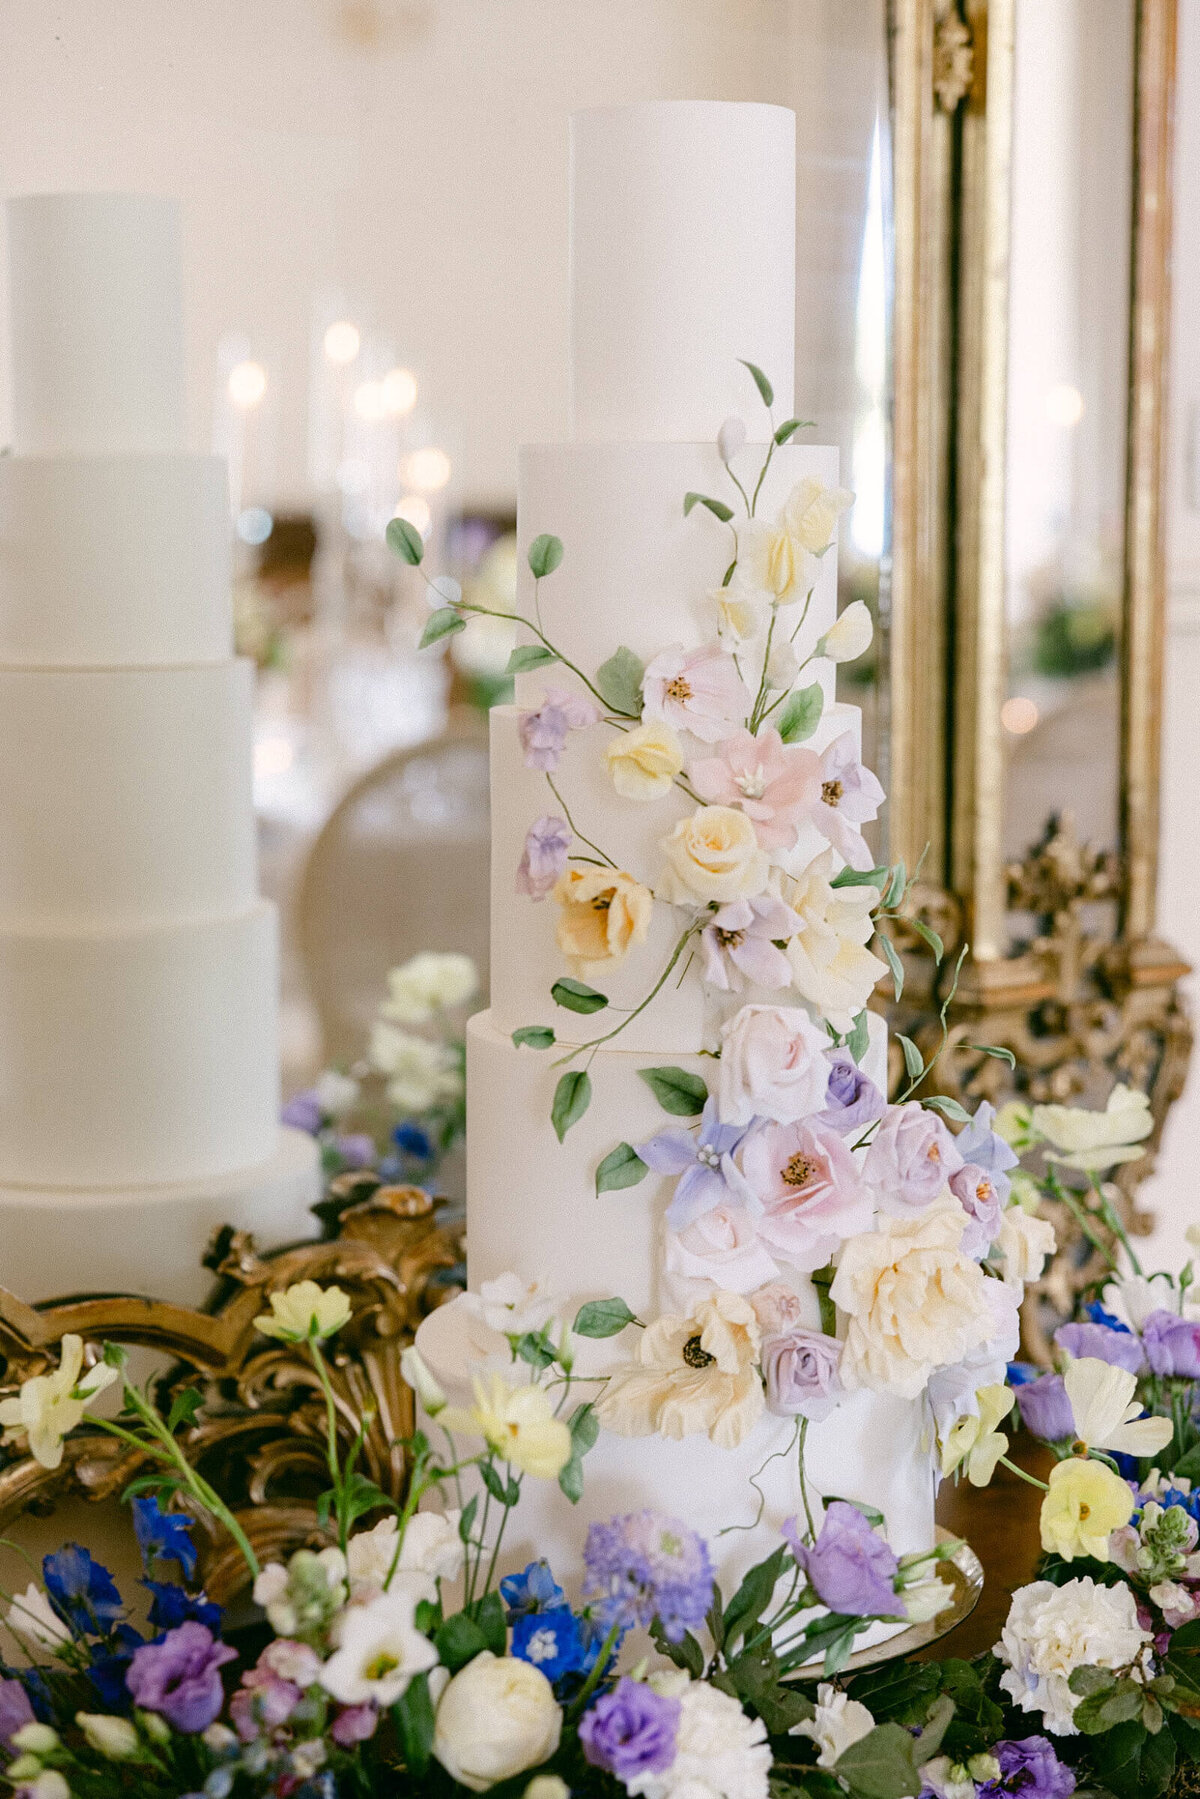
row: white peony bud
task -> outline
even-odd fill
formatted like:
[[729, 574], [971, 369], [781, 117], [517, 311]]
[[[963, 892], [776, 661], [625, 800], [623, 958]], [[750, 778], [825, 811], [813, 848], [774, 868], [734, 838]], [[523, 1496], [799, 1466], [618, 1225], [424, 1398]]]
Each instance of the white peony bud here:
[[855, 660], [868, 650], [873, 638], [874, 626], [870, 611], [863, 601], [854, 601], [838, 617], [834, 624], [818, 644], [816, 652], [837, 663]]
[[76, 1714], [76, 1722], [81, 1729], [89, 1746], [110, 1760], [128, 1759], [136, 1755], [139, 1749], [139, 1736], [135, 1727], [127, 1718], [103, 1714], [91, 1714], [81, 1711]]
[[447, 1397], [425, 1362], [414, 1343], [402, 1352], [400, 1365], [403, 1378], [413, 1390], [428, 1416], [433, 1418], [447, 1405]]
[[23, 1753], [39, 1756], [46, 1755], [59, 1747], [60, 1739], [57, 1733], [48, 1725], [38, 1722], [32, 1722], [22, 1726], [11, 1735], [10, 1741], [12, 1746]]
[[718, 452], [723, 462], [727, 464], [735, 457], [745, 444], [747, 439], [747, 426], [738, 416], [731, 416], [725, 420], [718, 431], [717, 440]]
[[449, 1681], [437, 1706], [433, 1754], [453, 1778], [475, 1792], [479, 1792], [547, 1761], [559, 1748], [563, 1715], [547, 1677], [531, 1663], [482, 1651]]

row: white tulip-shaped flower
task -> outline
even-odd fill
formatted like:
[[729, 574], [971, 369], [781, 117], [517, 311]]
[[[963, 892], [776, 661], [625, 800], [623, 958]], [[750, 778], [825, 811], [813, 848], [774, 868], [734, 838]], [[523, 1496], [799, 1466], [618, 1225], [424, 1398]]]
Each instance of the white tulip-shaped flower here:
[[26, 1435], [30, 1452], [43, 1467], [55, 1470], [62, 1462], [64, 1437], [82, 1420], [88, 1401], [118, 1378], [117, 1370], [101, 1362], [82, 1375], [83, 1345], [81, 1337], [69, 1333], [62, 1338], [60, 1367], [51, 1374], [32, 1377], [23, 1383], [16, 1398], [0, 1402], [0, 1425], [7, 1436]]
[[1064, 1375], [1064, 1384], [1079, 1439], [1089, 1447], [1143, 1457], [1155, 1455], [1169, 1442], [1174, 1432], [1170, 1419], [1140, 1416], [1143, 1408], [1135, 1396], [1136, 1378], [1131, 1372], [1090, 1356], [1071, 1361]]
[[384, 1711], [402, 1697], [414, 1676], [435, 1666], [439, 1657], [432, 1643], [414, 1627], [414, 1611], [418, 1590], [399, 1574], [389, 1590], [365, 1605], [348, 1607], [338, 1622], [338, 1648], [321, 1669], [320, 1684], [344, 1705], [374, 1704]]

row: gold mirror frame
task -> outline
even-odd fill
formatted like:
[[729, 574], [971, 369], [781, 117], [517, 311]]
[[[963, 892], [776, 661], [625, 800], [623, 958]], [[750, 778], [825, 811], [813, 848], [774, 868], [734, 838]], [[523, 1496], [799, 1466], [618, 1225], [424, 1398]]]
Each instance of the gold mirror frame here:
[[[923, 862], [917, 909], [944, 935], [950, 954], [938, 972], [913, 934], [904, 998], [889, 1010], [894, 1024], [926, 1047], [937, 1042], [937, 1010], [959, 945], [969, 945], [951, 1017], [951, 1043], [996, 1042], [1013, 1050], [1019, 1068], [964, 1051], [941, 1066], [938, 1085], [965, 1098], [1100, 1099], [1117, 1076], [1150, 1092], [1156, 1125], [1148, 1154], [1118, 1177], [1130, 1223], [1134, 1187], [1149, 1172], [1167, 1111], [1181, 1089], [1192, 1037], [1177, 985], [1188, 965], [1155, 935], [1165, 600], [1163, 494], [1177, 0], [1136, 0], [1131, 269], [1121, 687], [1119, 844], [1114, 855], [1076, 842], [1069, 821], [1048, 820], [1044, 839], [1015, 865], [1003, 855], [1003, 754], [999, 713], [1006, 692], [1005, 469], [1015, 0], [889, 0], [889, 32], [893, 146], [893, 498], [890, 593], [883, 616], [890, 640], [890, 855]], [[1059, 1310], [1098, 1270], [1068, 1219], [1061, 1219], [1059, 1256], [1042, 1289]], [[1011, 925], [1014, 910], [1034, 917], [1035, 936], [1015, 954]], [[1035, 1306], [1027, 1334], [1043, 1349]]]

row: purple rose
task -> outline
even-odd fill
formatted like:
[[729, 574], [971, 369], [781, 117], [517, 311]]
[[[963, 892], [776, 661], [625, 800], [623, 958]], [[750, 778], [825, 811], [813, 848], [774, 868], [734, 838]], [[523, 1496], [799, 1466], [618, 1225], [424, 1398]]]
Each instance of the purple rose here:
[[987, 1782], [979, 1790], [980, 1795], [1019, 1794], [1022, 1799], [1070, 1799], [1076, 1788], [1075, 1771], [1060, 1761], [1048, 1738], [1036, 1735], [1020, 1741], [1001, 1741], [995, 1745], [994, 1753], [1001, 1764], [1001, 1782]]
[[1098, 1322], [1081, 1322], [1062, 1325], [1054, 1333], [1054, 1343], [1074, 1359], [1090, 1357], [1124, 1369], [1135, 1375], [1141, 1374], [1146, 1366], [1142, 1345], [1138, 1338], [1128, 1331], [1116, 1331]]
[[902, 1606], [893, 1589], [898, 1566], [897, 1557], [854, 1505], [836, 1499], [828, 1504], [816, 1543], [811, 1548], [803, 1543], [795, 1517], [785, 1523], [782, 1531], [819, 1599], [833, 1612], [864, 1617], [894, 1617], [902, 1615]]
[[1147, 1361], [1155, 1375], [1200, 1379], [1200, 1323], [1183, 1319], [1173, 1312], [1163, 1309], [1152, 1311], [1142, 1324], [1142, 1338]]
[[0, 1680], [0, 1744], [6, 1748], [10, 1745], [12, 1736], [27, 1724], [35, 1722], [35, 1716], [26, 1690], [18, 1680]]
[[781, 1416], [803, 1416], [815, 1422], [823, 1420], [835, 1409], [842, 1392], [838, 1374], [841, 1346], [835, 1339], [819, 1331], [798, 1328], [766, 1341], [762, 1353], [762, 1366], [765, 1379], [768, 1409]]
[[1017, 1402], [1023, 1424], [1033, 1435], [1045, 1441], [1056, 1442], [1075, 1437], [1075, 1421], [1062, 1377], [1057, 1374], [1048, 1373], [1015, 1387]]
[[577, 1726], [587, 1762], [612, 1774], [625, 1785], [637, 1775], [663, 1773], [674, 1761], [681, 1706], [679, 1699], [661, 1696], [648, 1686], [623, 1676], [613, 1690], [599, 1697]]
[[185, 1734], [196, 1734], [207, 1728], [218, 1716], [225, 1698], [219, 1668], [236, 1658], [236, 1651], [215, 1640], [209, 1628], [191, 1619], [167, 1633], [160, 1641], [144, 1645], [134, 1652], [126, 1677], [126, 1685], [137, 1706], [163, 1716], [174, 1728]]
[[594, 703], [558, 687], [545, 690], [542, 706], [535, 710], [520, 712], [518, 727], [526, 767], [549, 773], [555, 772], [565, 747], [569, 730], [586, 728], [596, 723], [600, 715]]
[[543, 900], [566, 869], [568, 854], [574, 836], [565, 820], [555, 815], [547, 815], [536, 820], [527, 833], [524, 848], [515, 879], [515, 891], [537, 901]]
[[843, 1135], [857, 1130], [882, 1117], [887, 1106], [883, 1094], [851, 1058], [839, 1052], [830, 1056], [830, 1072], [825, 1111], [819, 1115], [818, 1122], [826, 1123]]
[[978, 1164], [966, 1163], [949, 1179], [950, 1190], [961, 1203], [967, 1215], [967, 1221], [962, 1240], [963, 1253], [976, 1260], [982, 1259], [999, 1233], [1003, 1207], [1000, 1195], [992, 1175]]
[[953, 1174], [963, 1167], [963, 1159], [950, 1132], [936, 1113], [913, 1102], [888, 1107], [867, 1152], [863, 1173], [881, 1208], [893, 1215], [922, 1210], [935, 1200]]

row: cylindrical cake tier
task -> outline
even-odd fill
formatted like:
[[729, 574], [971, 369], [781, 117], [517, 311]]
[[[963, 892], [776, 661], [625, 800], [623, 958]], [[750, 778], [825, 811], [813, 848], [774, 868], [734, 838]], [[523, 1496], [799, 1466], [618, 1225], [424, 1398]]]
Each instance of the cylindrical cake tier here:
[[141, 194], [89, 194], [28, 195], [7, 201], [13, 397], [13, 449], [21, 455], [178, 451], [185, 441], [185, 398], [179, 205], [173, 200]]
[[[704, 1058], [603, 1051], [592, 1064], [593, 1097], [588, 1111], [559, 1145], [548, 1116], [556, 1080], [552, 1053], [515, 1048], [485, 1012], [468, 1025], [468, 1275], [471, 1289], [511, 1268], [567, 1300], [567, 1313], [588, 1299], [620, 1296], [645, 1321], [673, 1308], [662, 1282], [663, 1217], [674, 1183], [652, 1175], [633, 1188], [595, 1195], [595, 1166], [621, 1140], [636, 1144], [682, 1123], [664, 1112], [637, 1071], [667, 1058], [712, 1082], [714, 1063]], [[545, 1555], [561, 1570], [577, 1564], [580, 1535], [590, 1521], [649, 1506], [676, 1511], [711, 1541], [724, 1589], [767, 1550], [782, 1521], [802, 1509], [792, 1421], [766, 1416], [737, 1450], [718, 1450], [704, 1437], [627, 1439], [605, 1432], [587, 1459], [584, 1498], [570, 1514], [542, 1484], [529, 1482], [514, 1520], [520, 1541], [505, 1547], [515, 1567], [526, 1553]], [[884, 1512], [890, 1544], [899, 1552], [928, 1548], [933, 1539], [934, 1478], [924, 1404], [863, 1391], [846, 1399], [830, 1419], [807, 1432], [806, 1472], [812, 1493], [865, 1500]], [[633, 1353], [634, 1331], [585, 1350], [587, 1372]], [[874, 1019], [866, 1067], [882, 1081], [887, 1042], [882, 1020]], [[807, 1299], [814, 1328], [821, 1323], [817, 1299], [806, 1276], [791, 1282]], [[754, 1476], [765, 1498], [760, 1528], [717, 1537], [730, 1526], [751, 1526], [760, 1512]]]
[[232, 651], [228, 486], [224, 464], [215, 456], [182, 454], [15, 457], [0, 458], [0, 663], [35, 667], [144, 666], [214, 662], [228, 658]]
[[256, 897], [255, 831], [251, 789], [253, 668], [247, 660], [187, 668], [78, 670], [0, 670], [0, 927], [89, 930], [246, 911]]
[[[663, 902], [655, 906], [647, 939], [618, 962], [587, 965], [580, 976], [607, 996], [613, 1009], [584, 1018], [558, 1007], [550, 996], [553, 983], [570, 971], [555, 936], [560, 909], [551, 898], [535, 901], [516, 891], [515, 878], [529, 828], [540, 816], [562, 814], [543, 772], [525, 766], [518, 730], [519, 709], [506, 705], [491, 711], [491, 1006], [498, 1029], [509, 1032], [525, 1024], [550, 1024], [568, 1043], [601, 1034], [620, 1019], [618, 1008], [634, 1008], [644, 1000], [668, 962], [688, 914]], [[599, 725], [569, 735], [554, 781], [580, 831], [636, 879], [653, 889], [661, 878], [664, 862], [661, 839], [696, 806], [679, 787], [647, 803], [617, 795], [603, 753], [617, 732]], [[701, 981], [697, 960], [676, 969], [650, 1005], [622, 1032], [623, 1047], [683, 1050], [712, 1047], [719, 1024], [747, 1001], [799, 1002], [766, 990], [725, 994]], [[862, 718], [858, 707], [835, 704], [826, 709], [807, 746], [819, 752], [847, 733], [858, 750]], [[829, 846], [812, 824], [804, 823], [786, 864], [797, 872]]]
[[[699, 505], [685, 518], [684, 499], [692, 491], [734, 502], [738, 500], [712, 442], [631, 442], [542, 445], [522, 448], [519, 461], [518, 512], [522, 544], [545, 532], [558, 536], [565, 546], [561, 566], [540, 583], [538, 600], [545, 633], [590, 679], [621, 645], [645, 661], [675, 642], [693, 648], [716, 638], [716, 609], [713, 597], [734, 551], [730, 528]], [[837, 448], [789, 443], [775, 452], [758, 500], [756, 517], [773, 520], [796, 484], [810, 476], [833, 488], [839, 479]], [[836, 556], [832, 551], [810, 565], [815, 590], [795, 646], [803, 658], [837, 617]], [[518, 677], [517, 696], [523, 705], [536, 703], [547, 684], [574, 685], [574, 678], [558, 664]], [[518, 608], [526, 617], [535, 617], [532, 573], [523, 557], [519, 565]], [[755, 482], [766, 449], [749, 444], [734, 463], [740, 477]]]
[[776, 388], [776, 424], [791, 416], [795, 336], [795, 113], [763, 104], [691, 101], [646, 103], [576, 112], [571, 119], [571, 368], [572, 435], [581, 441], [710, 438], [730, 413], [752, 418], [759, 402], [741, 358], [760, 365]]
[[262, 900], [238, 914], [116, 931], [69, 932], [0, 930], [0, 1184], [41, 1187], [141, 1186], [192, 1181], [262, 1163], [273, 1153], [279, 1104], [277, 1048], [278, 943], [275, 908]]

